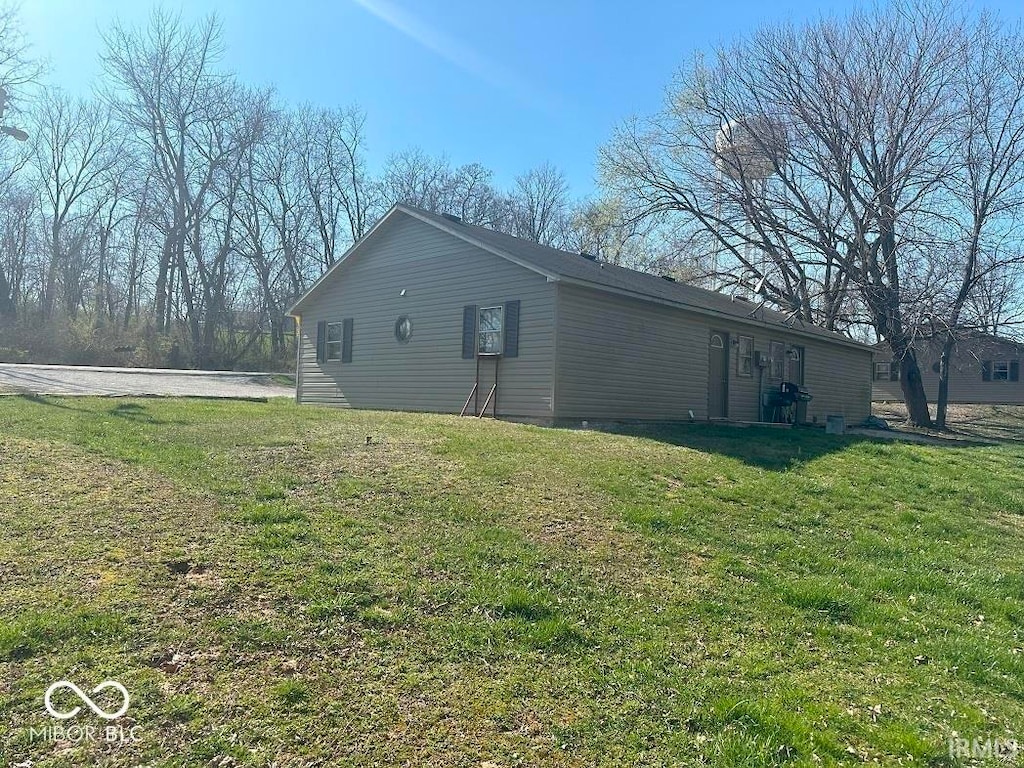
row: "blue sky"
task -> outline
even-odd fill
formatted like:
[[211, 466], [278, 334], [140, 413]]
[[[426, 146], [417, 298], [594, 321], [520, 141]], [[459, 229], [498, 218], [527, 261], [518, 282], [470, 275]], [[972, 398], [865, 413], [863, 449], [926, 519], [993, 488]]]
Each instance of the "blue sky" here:
[[[216, 11], [224, 23], [227, 67], [250, 85], [275, 85], [285, 101], [335, 105], [359, 104], [366, 112], [371, 164], [378, 166], [390, 153], [416, 145], [432, 154], [446, 154], [457, 164], [477, 161], [494, 170], [496, 183], [506, 186], [517, 173], [548, 160], [566, 172], [574, 195], [593, 192], [597, 149], [625, 117], [656, 111], [673, 73], [696, 52], [738, 36], [764, 22], [805, 19], [854, 7], [852, 0], [837, 0], [826, 5], [805, 0], [777, 2], [675, 2], [617, 3], [575, 0], [492, 2], [485, 0], [224, 0], [214, 2], [187, 1], [163, 5], [195, 19]], [[86, 94], [100, 73], [101, 32], [115, 17], [129, 23], [145, 23], [150, 5], [140, 0], [29, 0], [21, 5], [21, 14], [36, 54], [50, 60], [49, 82]], [[1021, 18], [1020, 0], [1000, 0], [990, 5], [1010, 18]]]

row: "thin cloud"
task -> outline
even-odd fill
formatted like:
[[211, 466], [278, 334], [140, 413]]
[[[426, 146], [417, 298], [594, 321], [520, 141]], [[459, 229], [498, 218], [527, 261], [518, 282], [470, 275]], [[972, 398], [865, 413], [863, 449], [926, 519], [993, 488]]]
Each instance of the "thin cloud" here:
[[469, 47], [388, 0], [354, 0], [354, 2], [379, 19], [433, 53], [474, 77], [496, 88], [510, 92], [520, 100], [533, 106], [552, 107], [553, 100], [512, 72], [488, 60]]

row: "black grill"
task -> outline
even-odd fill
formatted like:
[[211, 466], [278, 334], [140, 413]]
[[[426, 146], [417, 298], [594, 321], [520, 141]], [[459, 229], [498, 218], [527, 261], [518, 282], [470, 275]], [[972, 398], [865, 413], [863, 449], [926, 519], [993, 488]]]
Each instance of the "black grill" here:
[[797, 419], [796, 408], [798, 403], [807, 402], [813, 399], [812, 395], [794, 382], [782, 382], [777, 390], [769, 393], [766, 404], [769, 412], [767, 420], [777, 423], [795, 423]]

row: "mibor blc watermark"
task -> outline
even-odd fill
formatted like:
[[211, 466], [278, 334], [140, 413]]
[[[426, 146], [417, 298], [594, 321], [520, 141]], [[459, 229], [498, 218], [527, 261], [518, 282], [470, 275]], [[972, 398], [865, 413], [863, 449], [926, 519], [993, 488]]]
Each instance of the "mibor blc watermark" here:
[[989, 736], [970, 738], [964, 738], [955, 733], [949, 737], [949, 754], [951, 758], [972, 759], [987, 759], [994, 758], [1008, 761], [1015, 761], [1019, 757], [1024, 757], [1024, 744], [1020, 744], [1014, 737], [995, 737]]
[[[112, 723], [127, 713], [130, 703], [130, 695], [122, 684], [113, 680], [107, 680], [94, 687], [88, 694], [71, 681], [63, 680], [53, 683], [47, 690], [42, 698], [47, 713], [59, 723], [30, 728], [30, 739], [36, 740], [83, 742], [101, 741], [109, 743], [127, 743], [139, 741], [140, 726], [127, 727]], [[111, 688], [120, 695], [120, 707], [111, 711], [104, 709], [91, 697]], [[71, 691], [82, 703], [63, 710], [53, 702], [54, 694], [62, 690]], [[83, 705], [99, 718], [108, 721], [109, 725], [67, 723], [83, 713]]]

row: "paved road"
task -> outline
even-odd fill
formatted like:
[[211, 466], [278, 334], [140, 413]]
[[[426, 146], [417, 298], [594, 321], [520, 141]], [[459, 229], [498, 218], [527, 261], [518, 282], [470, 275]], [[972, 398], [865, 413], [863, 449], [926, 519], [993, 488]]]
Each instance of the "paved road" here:
[[19, 392], [39, 394], [78, 395], [145, 395], [241, 398], [292, 397], [295, 391], [274, 382], [268, 374], [185, 370], [6, 364], [0, 362], [0, 392]]

